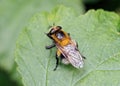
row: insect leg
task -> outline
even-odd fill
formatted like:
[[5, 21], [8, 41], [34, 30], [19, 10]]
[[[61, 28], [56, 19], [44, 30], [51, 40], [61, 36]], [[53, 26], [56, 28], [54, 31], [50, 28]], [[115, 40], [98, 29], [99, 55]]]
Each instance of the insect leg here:
[[46, 49], [50, 49], [56, 46], [55, 45], [54, 43], [48, 46], [45, 46]]
[[59, 57], [61, 54], [62, 53], [58, 50], [57, 49], [56, 58], [56, 65], [54, 69], [54, 72], [57, 68], [59, 63]]
[[86, 59], [86, 57], [82, 55], [82, 58], [85, 59]]
[[70, 33], [66, 33], [69, 35], [70, 37]]

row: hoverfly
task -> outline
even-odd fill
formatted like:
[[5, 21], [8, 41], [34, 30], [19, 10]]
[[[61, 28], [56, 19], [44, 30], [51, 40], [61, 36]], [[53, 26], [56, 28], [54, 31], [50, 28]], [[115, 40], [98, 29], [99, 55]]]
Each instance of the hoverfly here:
[[53, 40], [53, 43], [51, 45], [47, 46], [46, 45], [46, 49], [50, 49], [56, 46], [57, 47], [56, 58], [56, 65], [54, 69], [55, 70], [57, 69], [59, 62], [59, 58], [61, 59], [62, 63], [67, 64], [72, 64], [75, 68], [79, 68], [78, 69], [83, 67], [84, 64], [83, 59], [85, 59], [85, 57], [81, 55], [78, 49], [78, 45], [76, 41], [75, 43], [75, 41], [71, 39], [70, 34], [65, 32], [66, 31], [63, 31], [61, 26], [53, 26], [48, 33], [45, 34], [49, 37], [49, 38]]

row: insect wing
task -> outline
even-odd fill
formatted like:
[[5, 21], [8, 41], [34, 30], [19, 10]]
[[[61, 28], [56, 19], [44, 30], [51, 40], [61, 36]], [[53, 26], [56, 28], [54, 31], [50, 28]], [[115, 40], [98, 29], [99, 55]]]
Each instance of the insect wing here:
[[61, 52], [64, 56], [74, 67], [78, 68], [82, 68], [84, 63], [83, 60], [83, 59], [78, 50], [77, 47], [72, 44], [69, 44], [67, 45], [62, 48], [59, 47], [59, 48]]

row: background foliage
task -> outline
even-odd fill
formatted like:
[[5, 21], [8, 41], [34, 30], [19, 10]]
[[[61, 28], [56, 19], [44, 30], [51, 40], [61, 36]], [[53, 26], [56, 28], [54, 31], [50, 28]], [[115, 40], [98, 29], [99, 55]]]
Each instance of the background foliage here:
[[[74, 2], [71, 0], [47, 0], [5, 0], [1, 0], [0, 3], [0, 86], [6, 86], [10, 85], [15, 86], [22, 85], [21, 83], [21, 79], [19, 75], [16, 71], [16, 65], [14, 62], [14, 51], [16, 43], [16, 39], [17, 39], [19, 34], [23, 28], [27, 25], [27, 27], [25, 30], [29, 29], [27, 23], [28, 25], [28, 20], [33, 21], [29, 19], [34, 15], [35, 14], [44, 11], [51, 12], [52, 9], [61, 4], [72, 9], [73, 10], [69, 10], [68, 13], [71, 17], [72, 14], [72, 19], [69, 20], [71, 20], [75, 18], [73, 17], [83, 14], [87, 8], [88, 11], [90, 5], [88, 6], [89, 2], [93, 7], [93, 4], [97, 4], [102, 2], [102, 0], [84, 0], [84, 4], [82, 1], [78, 0], [74, 0]], [[98, 20], [102, 21], [97, 23], [101, 23], [105, 21], [103, 20], [109, 20], [108, 24], [104, 23], [101, 25], [104, 25], [100, 28], [116, 28], [113, 30], [111, 29], [107, 32], [108, 31], [104, 32], [108, 34], [108, 40], [109, 38], [110, 41], [114, 39], [110, 39], [111, 37], [117, 40], [114, 45], [116, 45], [113, 49], [115, 56], [119, 58], [119, 52], [116, 56], [116, 52], [119, 51], [119, 38], [117, 35], [113, 34], [109, 34], [110, 33], [114, 32], [114, 33], [118, 34], [117, 31], [120, 31], [119, 26], [119, 24], [118, 25], [118, 26], [115, 24], [119, 23], [119, 17], [118, 16], [118, 15], [110, 13], [105, 13], [103, 17], [103, 15], [101, 16], [105, 19], [99, 20], [102, 19], [98, 17]], [[63, 22], [63, 23], [56, 23], [65, 27], [65, 28], [69, 27], [73, 28], [73, 25], [75, 28], [75, 23], [77, 24], [76, 22], [72, 24], [70, 23], [64, 23], [65, 22], [66, 19], [64, 15], [66, 11], [63, 9], [61, 9], [59, 15], [62, 13], [64, 18], [60, 18], [64, 21], [60, 21]], [[110, 61], [111, 65], [109, 64], [107, 68], [109, 68], [110, 67], [112, 71], [112, 64], [114, 68], [114, 66], [118, 65], [118, 67], [115, 67], [117, 71], [116, 72], [115, 71], [116, 75], [114, 78], [119, 78], [117, 77], [116, 77], [119, 72], [118, 70], [119, 64], [113, 62], [119, 61], [119, 59], [113, 59], [111, 60]], [[58, 20], [53, 20], [53, 17], [51, 13], [50, 19], [47, 24], [44, 20], [44, 24], [42, 24], [42, 25], [46, 24], [44, 28], [47, 28], [47, 25], [52, 25], [53, 22], [58, 22], [59, 18]], [[111, 20], [107, 17], [108, 15], [115, 16], [116, 18], [115, 22], [111, 17]], [[82, 20], [85, 21], [80, 25], [82, 29], [83, 27], [84, 29], [84, 24], [85, 22], [85, 25], [87, 20]], [[113, 11], [117, 11], [119, 14], [119, 7], [113, 9]], [[111, 3], [117, 6], [116, 3], [119, 4], [117, 0], [113, 0], [117, 2]], [[76, 33], [73, 33], [73, 38], [76, 38], [74, 39], [79, 40], [74, 34]], [[90, 26], [94, 23], [89, 24], [88, 22], [89, 26], [85, 28], [94, 27], [94, 26]], [[90, 53], [86, 51], [88, 50], [83, 49], [83, 51], [89, 54]], [[64, 69], [64, 67], [59, 68], [63, 70], [66, 69], [66, 65]], [[54, 59], [53, 57], [53, 61], [50, 63], [54, 65]], [[103, 75], [102, 72], [96, 71], [100, 74]], [[97, 76], [91, 76], [92, 74], [91, 72], [89, 76], [94, 77], [96, 77]], [[66, 29], [66, 31], [73, 32], [72, 30], [68, 30]], [[111, 8], [111, 6], [110, 5], [106, 5], [109, 6], [106, 8]], [[110, 75], [113, 75], [113, 73], [109, 71]], [[95, 14], [96, 13], [92, 11], [92, 13], [96, 16]], [[40, 23], [38, 21], [38, 26], [39, 28]], [[32, 27], [35, 25], [37, 24], [33, 24], [32, 23]], [[109, 61], [108, 60], [105, 64], [109, 63]], [[57, 12], [55, 11], [53, 11], [53, 14]], [[85, 16], [82, 18], [87, 18], [87, 16]], [[79, 42], [79, 45], [81, 45], [81, 42], [77, 41]], [[45, 13], [43, 14], [47, 15], [49, 14]], [[105, 34], [103, 37], [107, 37]], [[87, 33], [83, 35], [87, 35], [86, 34], [89, 36]], [[110, 24], [110, 20], [114, 22], [111, 22]], [[88, 59], [87, 61], [92, 61]], [[101, 61], [101, 59], [100, 59], [97, 61]], [[45, 30], [44, 32], [48, 31], [44, 29]], [[116, 33], [114, 30], [117, 30]], [[94, 31], [91, 33], [94, 34]], [[97, 25], [95, 26], [97, 27], [99, 26]], [[88, 42], [89, 44], [92, 42]], [[108, 47], [110, 46], [108, 43]], [[109, 47], [107, 50], [109, 51]], [[111, 53], [112, 51], [110, 47]], [[69, 68], [71, 69], [71, 67], [67, 67]], [[87, 78], [89, 81], [89, 77]], [[112, 80], [114, 83], [114, 79]], [[38, 27], [33, 27], [35, 28], [37, 28]], [[99, 8], [101, 8], [100, 5]], [[97, 9], [95, 8], [94, 8], [92, 9]], [[90, 12], [88, 13], [89, 15], [90, 13]], [[90, 19], [95, 19], [93, 18], [92, 18]], [[72, 22], [70, 21], [69, 21], [67, 22]], [[82, 37], [81, 34], [80, 37]], [[55, 53], [51, 54], [54, 55], [54, 54]], [[52, 67], [53, 66], [49, 67], [52, 68]], [[57, 72], [60, 73], [60, 72], [61, 71]], [[71, 73], [73, 71], [69, 72]], [[100, 78], [105, 78], [103, 77], [102, 77]], [[90, 18], [89, 16], [88, 19]], [[30, 22], [30, 23], [31, 24], [32, 22]], [[94, 75], [94, 71], [93, 74]]]

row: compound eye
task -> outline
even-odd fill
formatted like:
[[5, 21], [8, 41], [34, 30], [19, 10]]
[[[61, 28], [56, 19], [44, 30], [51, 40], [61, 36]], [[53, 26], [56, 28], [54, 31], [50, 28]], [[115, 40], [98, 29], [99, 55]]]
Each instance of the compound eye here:
[[62, 29], [62, 27], [61, 26], [57, 26], [58, 29]]
[[50, 31], [50, 34], [54, 34], [55, 32], [54, 28], [53, 27]]
[[57, 27], [53, 27], [50, 31], [50, 32], [48, 33], [53, 34], [57, 32], [61, 29], [63, 28], [60, 26], [55, 26]]
[[54, 33], [56, 31], [53, 29], [51, 29], [50, 33]]
[[62, 32], [58, 32], [56, 35], [56, 36], [58, 39], [62, 39], [64, 37], [64, 33]]

